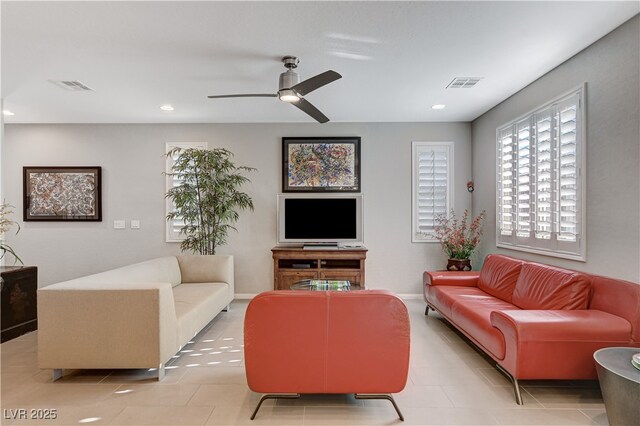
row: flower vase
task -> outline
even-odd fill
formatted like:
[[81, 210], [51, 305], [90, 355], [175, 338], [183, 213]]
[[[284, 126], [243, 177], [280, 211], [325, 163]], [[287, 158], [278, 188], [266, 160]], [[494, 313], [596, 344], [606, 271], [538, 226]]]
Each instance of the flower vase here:
[[469, 259], [448, 259], [447, 268], [448, 271], [470, 271], [471, 269], [471, 260]]

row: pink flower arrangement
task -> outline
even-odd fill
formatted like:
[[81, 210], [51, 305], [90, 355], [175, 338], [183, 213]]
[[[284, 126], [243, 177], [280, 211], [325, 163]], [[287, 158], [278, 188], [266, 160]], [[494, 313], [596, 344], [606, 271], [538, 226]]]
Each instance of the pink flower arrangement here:
[[435, 237], [441, 244], [450, 259], [469, 259], [474, 253], [481, 240], [483, 221], [487, 213], [483, 210], [479, 215], [472, 219], [470, 224], [467, 223], [469, 218], [469, 211], [465, 210], [460, 221], [456, 218], [454, 210], [452, 209], [449, 216], [443, 214], [436, 217]]

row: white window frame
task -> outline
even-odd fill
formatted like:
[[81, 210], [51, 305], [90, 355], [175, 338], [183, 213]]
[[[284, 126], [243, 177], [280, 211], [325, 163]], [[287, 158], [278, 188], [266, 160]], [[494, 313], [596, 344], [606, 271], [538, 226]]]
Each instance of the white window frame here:
[[447, 153], [447, 163], [446, 204], [445, 215], [451, 210], [453, 203], [454, 157], [454, 142], [435, 142], [413, 141], [412, 144], [412, 243], [438, 243], [433, 232], [425, 233], [419, 229], [418, 221], [419, 189], [418, 181], [419, 177], [418, 173], [419, 169], [419, 152], [425, 150], [445, 150]]
[[[185, 237], [180, 235], [180, 233], [176, 232], [174, 222], [170, 222], [166, 220], [166, 216], [173, 210], [173, 204], [171, 200], [165, 197], [165, 234], [166, 242], [182, 242]], [[165, 154], [175, 148], [187, 149], [192, 148], [208, 149], [208, 142], [167, 142], [165, 145]], [[165, 195], [173, 186], [173, 180], [168, 174], [172, 172], [173, 160], [170, 156], [166, 156], [165, 167], [166, 176], [165, 177]]]
[[[583, 84], [501, 126], [496, 129], [496, 243], [497, 247], [554, 257], [586, 262], [587, 251], [586, 194], [587, 135], [586, 130], [586, 84]], [[551, 240], [535, 238], [536, 211], [533, 212], [534, 217], [531, 221], [531, 232], [529, 237], [517, 236], [517, 229], [512, 230], [512, 235], [502, 235], [500, 219], [501, 219], [500, 200], [501, 179], [500, 136], [502, 131], [514, 126], [528, 119], [533, 123], [536, 114], [567, 101], [574, 96], [578, 97], [576, 117], [579, 121], [576, 126], [576, 164], [577, 172], [576, 181], [577, 185], [578, 209], [576, 217], [578, 222], [576, 242], [567, 243], [557, 240], [557, 232], [552, 232]], [[538, 172], [535, 166], [536, 152], [531, 157], [531, 173], [532, 177]], [[535, 150], [537, 134], [533, 134], [531, 138], [530, 147]], [[530, 184], [530, 194], [535, 193], [535, 179]], [[558, 185], [557, 177], [553, 176], [552, 186]], [[558, 218], [554, 218], [552, 224], [555, 229]], [[556, 214], [556, 206], [553, 206], [552, 215]], [[513, 214], [518, 214], [516, 209]], [[513, 190], [517, 191], [514, 185]], [[530, 205], [534, 205], [533, 200]]]

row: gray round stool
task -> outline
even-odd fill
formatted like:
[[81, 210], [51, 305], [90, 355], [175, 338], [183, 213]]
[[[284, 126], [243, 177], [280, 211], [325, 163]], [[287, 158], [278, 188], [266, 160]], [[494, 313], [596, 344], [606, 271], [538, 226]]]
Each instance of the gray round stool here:
[[606, 409], [607, 418], [611, 426], [625, 426], [640, 425], [640, 371], [631, 364], [632, 355], [640, 352], [640, 348], [618, 347], [599, 349], [594, 354], [599, 382]]

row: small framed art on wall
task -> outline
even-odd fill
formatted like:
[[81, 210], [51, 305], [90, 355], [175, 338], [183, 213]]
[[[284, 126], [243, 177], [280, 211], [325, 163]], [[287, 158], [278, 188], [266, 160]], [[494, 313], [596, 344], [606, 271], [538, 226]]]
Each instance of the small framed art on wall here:
[[101, 178], [101, 167], [69, 166], [60, 167], [40, 166], [28, 166], [23, 168], [23, 221], [102, 221]]

